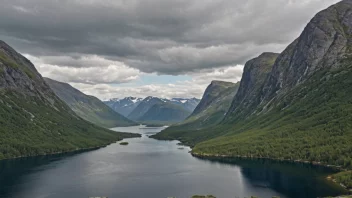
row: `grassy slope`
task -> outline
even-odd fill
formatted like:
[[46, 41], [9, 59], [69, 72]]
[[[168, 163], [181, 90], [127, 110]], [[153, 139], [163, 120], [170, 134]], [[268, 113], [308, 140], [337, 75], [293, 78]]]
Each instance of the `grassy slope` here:
[[70, 110], [66, 109], [64, 104], [60, 101], [56, 101], [57, 106], [57, 110], [46, 104], [36, 97], [28, 96], [24, 97], [22, 94], [18, 94], [14, 92], [5, 91], [1, 91], [0, 96], [0, 159], [24, 156], [40, 155], [58, 152], [68, 151], [85, 148], [102, 146], [128, 137], [136, 137], [137, 135], [133, 134], [112, 132], [82, 120], [82, 119], [69, 113]]
[[309, 80], [286, 95], [276, 100], [277, 104], [269, 113], [261, 115], [255, 115], [234, 124], [221, 126], [202, 132], [205, 133], [210, 133], [214, 130], [220, 131], [223, 135], [214, 139], [197, 144], [192, 153], [199, 154], [221, 155], [262, 157], [314, 161], [322, 162], [322, 163], [342, 166], [348, 168], [352, 168], [352, 113], [352, 73], [351, 66], [349, 62], [344, 68], [336, 71], [322, 71], [315, 75]]
[[[208, 135], [204, 135], [202, 129], [213, 126], [219, 123], [224, 117], [227, 110], [230, 106], [233, 98], [237, 91], [240, 83], [232, 84], [234, 83], [224, 83], [223, 86], [220, 86], [215, 89], [210, 91], [211, 96], [207, 99], [203, 97], [202, 101], [200, 104], [204, 103], [208, 103], [197, 112], [193, 114], [183, 122], [170, 127], [157, 134], [151, 137], [158, 139], [162, 139], [167, 140], [176, 139], [180, 140], [185, 143], [191, 145], [195, 142], [208, 138]], [[208, 134], [212, 137], [216, 136], [218, 134]], [[208, 102], [203, 100], [209, 100]]]
[[77, 116], [63, 101], [61, 101], [45, 83], [43, 79], [32, 64], [25, 58], [16, 52], [4, 42], [0, 41], [0, 144], [0, 159], [47, 154], [103, 146], [123, 138], [140, 136], [136, 134], [114, 132], [97, 126], [85, 121]]
[[72, 110], [79, 116], [84, 119], [88, 121], [103, 127], [110, 128], [121, 126], [129, 126], [136, 125], [136, 123], [126, 118], [113, 110], [97, 98], [93, 96], [86, 95], [74, 88], [68, 84], [59, 82], [46, 78], [46, 81], [60, 99], [67, 103]]

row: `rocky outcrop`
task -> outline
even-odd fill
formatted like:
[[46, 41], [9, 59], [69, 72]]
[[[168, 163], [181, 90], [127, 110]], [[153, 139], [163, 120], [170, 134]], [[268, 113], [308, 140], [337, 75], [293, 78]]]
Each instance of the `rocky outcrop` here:
[[238, 91], [233, 100], [228, 112], [228, 117], [227, 115], [226, 120], [235, 119], [235, 117], [246, 117], [250, 113], [255, 110], [255, 109], [260, 102], [261, 95], [261, 91], [263, 87], [263, 84], [267, 78], [268, 74], [271, 72], [273, 64], [274, 64], [279, 54], [273, 53], [264, 53], [257, 57], [248, 61], [245, 65], [242, 77]]
[[264, 103], [272, 101], [276, 96], [288, 92], [297, 85], [303, 83], [318, 71], [326, 69], [335, 69], [341, 66], [341, 62], [342, 60], [351, 56], [352, 34], [352, 0], [344, 0], [318, 13], [308, 24], [298, 39], [293, 42], [288, 48], [283, 51], [277, 59], [269, 76], [264, 84], [261, 101]]

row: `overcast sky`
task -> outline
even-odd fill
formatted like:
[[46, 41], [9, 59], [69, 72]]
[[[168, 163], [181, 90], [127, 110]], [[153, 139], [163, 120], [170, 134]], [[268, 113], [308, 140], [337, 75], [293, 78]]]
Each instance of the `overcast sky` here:
[[319, 11], [337, 2], [337, 0], [0, 0], [0, 39], [5, 41], [32, 61], [43, 76], [69, 83], [87, 94], [94, 95], [102, 99], [130, 96], [144, 97], [151, 95], [161, 97], [201, 97], [206, 86], [213, 80], [220, 80], [236, 82], [241, 78], [244, 63], [249, 59], [257, 56], [263, 52], [280, 52], [299, 35], [311, 18]]

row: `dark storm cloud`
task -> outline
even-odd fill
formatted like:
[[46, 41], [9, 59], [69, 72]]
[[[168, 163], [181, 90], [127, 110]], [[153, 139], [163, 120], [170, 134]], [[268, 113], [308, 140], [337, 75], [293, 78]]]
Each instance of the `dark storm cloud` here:
[[8, 42], [23, 53], [30, 54], [37, 57], [43, 57], [44, 63], [60, 66], [79, 67], [88, 67], [92, 65], [77, 61], [86, 56], [97, 55], [114, 61], [118, 61], [145, 72], [154, 72], [170, 74], [178, 74], [192, 72], [202, 69], [240, 64], [264, 51], [279, 51], [297, 36], [311, 17], [318, 11], [338, 1], [335, 0], [192, 0], [88, 0], [84, 1], [70, 0], [3, 0], [0, 9], [0, 38]]

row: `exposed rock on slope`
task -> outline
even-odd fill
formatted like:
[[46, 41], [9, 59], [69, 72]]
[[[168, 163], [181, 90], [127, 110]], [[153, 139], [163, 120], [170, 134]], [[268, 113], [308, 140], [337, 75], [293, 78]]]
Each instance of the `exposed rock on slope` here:
[[268, 75], [271, 71], [275, 61], [279, 54], [273, 53], [263, 53], [258, 57], [248, 61], [245, 65], [244, 70], [238, 91], [233, 99], [231, 106], [228, 111], [228, 118], [234, 119], [234, 117], [245, 117], [249, 114], [256, 110], [257, 105], [259, 105], [261, 101], [261, 97], [263, 85]]
[[235, 115], [241, 114], [243, 109], [247, 109], [246, 104], [253, 104], [245, 98], [252, 98], [249, 92], [241, 96], [235, 97], [233, 104], [239, 104], [239, 106], [233, 105], [231, 112], [226, 118], [226, 122], [210, 130], [223, 131], [222, 136], [197, 144], [193, 152], [200, 155], [219, 155], [261, 157], [312, 161], [343, 166], [352, 168], [352, 158], [350, 154], [352, 142], [352, 103], [352, 0], [345, 0], [317, 14], [306, 27], [301, 35], [279, 55], [272, 69], [264, 81], [258, 99], [259, 103], [246, 111], [244, 117]]

